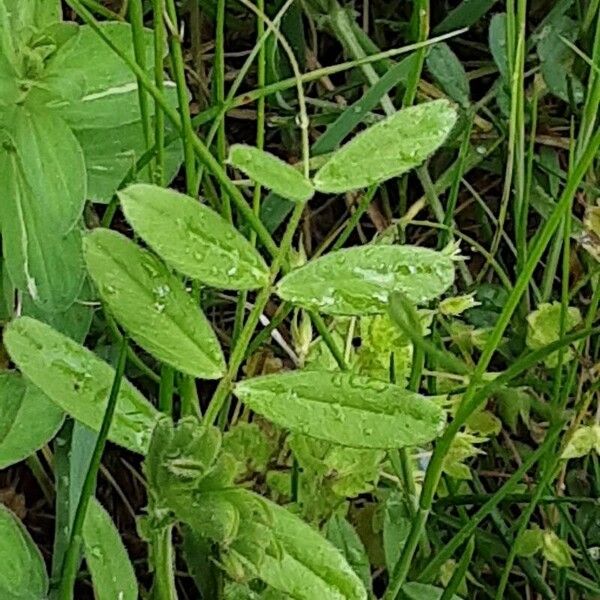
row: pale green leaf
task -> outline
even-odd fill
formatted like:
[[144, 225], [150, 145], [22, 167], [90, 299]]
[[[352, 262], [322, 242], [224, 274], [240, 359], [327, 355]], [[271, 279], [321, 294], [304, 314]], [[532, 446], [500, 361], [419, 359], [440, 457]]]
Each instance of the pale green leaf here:
[[314, 188], [311, 182], [304, 177], [299, 171], [275, 156], [258, 148], [242, 144], [235, 144], [231, 146], [228, 161], [233, 166], [241, 171], [257, 183], [285, 198], [300, 203], [308, 201], [314, 194]]
[[336, 251], [310, 262], [285, 276], [276, 287], [276, 292], [282, 299], [303, 307], [334, 315], [362, 315], [387, 312], [389, 296], [393, 292], [403, 292], [413, 303], [425, 303], [442, 295], [454, 282], [454, 257], [448, 253], [415, 246], [376, 245], [355, 247]]
[[284, 508], [264, 499], [260, 499], [265, 503], [270, 516], [272, 531], [281, 549], [281, 555], [277, 556], [267, 553], [259, 567], [259, 577], [272, 587], [288, 594], [297, 600], [366, 600], [367, 593], [361, 581], [341, 553], [315, 530]]
[[135, 184], [118, 193], [126, 217], [138, 235], [171, 266], [183, 274], [215, 288], [242, 290], [263, 287], [268, 281], [268, 269], [263, 259], [247, 240], [230, 224], [214, 211], [190, 197], [171, 190], [145, 184]]
[[465, 107], [469, 105], [470, 91], [468, 78], [462, 63], [446, 43], [442, 42], [432, 46], [427, 57], [427, 66], [430, 72], [443, 90], [450, 98], [462, 106]]
[[[115, 373], [114, 369], [87, 349], [47, 325], [28, 317], [22, 317], [11, 322], [4, 331], [4, 342], [11, 358], [28, 380], [44, 390], [48, 397], [66, 412], [92, 429], [98, 431], [102, 423]], [[129, 381], [123, 380], [118, 398], [116, 410], [109, 434], [110, 440], [134, 451], [145, 454], [152, 431], [159, 417], [158, 413]]]
[[119, 233], [105, 229], [96, 229], [84, 238], [84, 254], [88, 270], [110, 312], [138, 344], [161, 361], [180, 371], [199, 378], [216, 379], [224, 374], [225, 362], [221, 348], [214, 332], [198, 305], [186, 291], [179, 279], [156, 257]]
[[[536, 310], [530, 313], [527, 317], [528, 326], [527, 330], [526, 343], [531, 350], [535, 350], [540, 349], [549, 344], [558, 340], [560, 336], [561, 326], [561, 317], [562, 307], [560, 302], [541, 303]], [[565, 318], [565, 332], [568, 332], [580, 323], [582, 319], [579, 309], [575, 307], [567, 307]], [[553, 368], [558, 364], [559, 356], [558, 351], [549, 355], [544, 361], [549, 368]], [[573, 353], [572, 349], [568, 348], [562, 354], [563, 363], [573, 359]]]
[[88, 507], [83, 527], [83, 537], [86, 562], [91, 573], [94, 590], [94, 597], [98, 600], [138, 600], [138, 588], [134, 570], [126, 550], [122, 542], [118, 531], [109, 515], [96, 498], [92, 497]]
[[[39, 83], [39, 93], [34, 89], [30, 101], [38, 104], [43, 103], [54, 109], [75, 129], [100, 128], [113, 128], [140, 120], [140, 114], [136, 79], [130, 69], [89, 25], [79, 27], [79, 33], [61, 47], [51, 59]], [[105, 22], [99, 25], [115, 46], [132, 59], [134, 55], [131, 28], [127, 23]], [[153, 54], [152, 33], [146, 30], [146, 65], [153, 66]], [[168, 87], [174, 85], [167, 82]]]
[[348, 374], [322, 371], [297, 371], [254, 378], [239, 382], [234, 389], [235, 395], [251, 409], [277, 424], [299, 433], [347, 446], [366, 448], [397, 448], [422, 444], [430, 442], [440, 434], [444, 426], [445, 416], [442, 410], [432, 401], [422, 396], [386, 382]]
[[13, 35], [26, 29], [30, 36], [35, 28], [42, 29], [47, 26], [60, 21], [62, 17], [62, 10], [60, 0], [3, 0], [7, 10], [11, 18], [11, 26], [13, 30]]
[[564, 567], [566, 568], [574, 566], [572, 555], [573, 552], [567, 543], [567, 542], [559, 538], [555, 532], [550, 530], [545, 530], [543, 533], [543, 538], [542, 553], [545, 559], [559, 567]]
[[599, 445], [600, 439], [600, 431], [598, 426], [580, 426], [575, 431], [568, 441], [561, 455], [563, 459], [579, 458], [588, 454]]
[[[405, 600], [440, 600], [444, 591], [444, 589], [431, 585], [415, 582], [411, 582], [405, 584], [402, 588], [402, 592], [404, 595]], [[458, 596], [453, 594], [450, 600], [463, 600]]]
[[420, 164], [434, 152], [444, 141], [455, 124], [457, 115], [455, 110], [447, 100], [437, 100], [404, 109], [365, 130], [335, 152], [322, 168], [315, 174], [313, 182], [316, 189], [322, 192], [340, 193], [372, 185], [400, 175]]
[[38, 450], [54, 437], [64, 419], [64, 413], [57, 405], [50, 401], [40, 389], [32, 385], [28, 385], [17, 373], [1, 373], [0, 378], [0, 469], [5, 468], [26, 458]]
[[534, 555], [542, 548], [543, 542], [543, 532], [538, 526], [524, 531], [519, 537], [516, 542], [516, 548], [515, 548], [517, 555], [521, 556], [530, 557]]
[[76, 139], [62, 120], [45, 112], [30, 111], [23, 106], [14, 110], [10, 133], [5, 131], [6, 139], [0, 149], [0, 178], [4, 183], [4, 199], [0, 206], [0, 214], [2, 225], [3, 251], [11, 279], [18, 288], [29, 293], [37, 304], [46, 311], [66, 310], [75, 300], [83, 282], [84, 268], [81, 252], [80, 232], [76, 223], [81, 215], [85, 199], [85, 167], [81, 150]]
[[4, 600], [39, 600], [47, 597], [48, 585], [48, 580], [43, 559], [39, 550], [22, 524], [12, 512], [11, 512], [0, 503], [0, 597]]

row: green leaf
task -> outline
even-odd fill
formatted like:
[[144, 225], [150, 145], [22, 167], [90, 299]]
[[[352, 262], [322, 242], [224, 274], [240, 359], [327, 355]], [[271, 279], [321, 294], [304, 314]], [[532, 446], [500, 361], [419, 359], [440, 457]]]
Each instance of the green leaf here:
[[386, 312], [390, 293], [397, 291], [403, 292], [413, 303], [425, 303], [442, 295], [454, 282], [454, 257], [448, 253], [415, 246], [377, 245], [356, 247], [336, 251], [310, 262], [285, 276], [276, 287], [276, 292], [282, 299], [303, 307], [334, 315], [366, 315]]
[[0, 215], [2, 226], [3, 250], [11, 280], [20, 290], [29, 292], [35, 302], [44, 310], [53, 311], [65, 310], [72, 304], [80, 290], [84, 275], [80, 235], [76, 222], [80, 218], [85, 199], [85, 167], [78, 143], [64, 122], [56, 116], [20, 107], [13, 112], [10, 132], [5, 131], [6, 138], [0, 148], [0, 178], [5, 184], [4, 200], [0, 205]]
[[48, 585], [48, 580], [43, 559], [41, 553], [20, 521], [6, 508], [0, 503], [0, 565], [0, 596], [4, 600], [39, 600], [47, 597]]
[[[56, 110], [67, 123], [75, 129], [100, 128], [112, 128], [141, 120], [137, 91], [137, 80], [129, 68], [121, 59], [97, 34], [89, 25], [80, 26], [77, 35], [64, 44], [50, 60], [37, 89], [30, 94], [29, 102], [46, 105]], [[104, 22], [99, 25], [114, 45], [133, 59], [133, 40], [130, 26], [126, 23]], [[146, 65], [154, 65], [152, 33], [146, 30]], [[175, 84], [167, 83], [169, 87]]]
[[581, 426], [576, 429], [572, 436], [568, 441], [561, 455], [561, 459], [579, 458], [590, 453], [595, 449], [598, 453], [600, 449], [600, 426], [596, 425], [590, 426]]
[[[561, 326], [561, 317], [562, 307], [560, 302], [541, 303], [537, 309], [527, 316], [528, 328], [527, 327], [526, 345], [532, 350], [536, 350], [558, 340], [560, 336]], [[577, 326], [582, 320], [579, 309], [575, 307], [567, 307], [565, 318], [565, 333]], [[547, 367], [552, 368], [558, 364], [559, 356], [558, 351], [549, 355], [544, 361]], [[572, 348], [567, 348], [562, 354], [563, 363], [570, 361], [574, 356]]]
[[453, 8], [435, 28], [434, 31], [436, 35], [442, 33], [465, 27], [469, 27], [481, 19], [481, 17], [487, 13], [497, 0], [463, 0], [460, 4]]
[[498, 413], [501, 418], [509, 427], [514, 434], [516, 434], [519, 417], [525, 425], [529, 425], [529, 417], [532, 399], [530, 395], [525, 389], [517, 388], [501, 389], [496, 393]]
[[171, 190], [145, 184], [135, 184], [118, 193], [126, 217], [138, 235], [171, 266], [183, 274], [218, 289], [246, 290], [262, 287], [268, 283], [268, 269], [263, 259], [248, 241], [230, 224], [214, 211], [190, 197]]
[[364, 546], [360, 538], [352, 526], [346, 519], [339, 515], [334, 515], [329, 520], [326, 527], [326, 537], [342, 554], [360, 579], [367, 590], [371, 590], [372, 586], [369, 560]]
[[[100, 430], [115, 373], [114, 369], [87, 349], [47, 325], [28, 317], [21, 317], [11, 322], [5, 329], [4, 342], [11, 358], [26, 378], [45, 391], [50, 399], [66, 412], [95, 431]], [[124, 380], [118, 397], [116, 410], [108, 438], [114, 442], [141, 454], [146, 452], [152, 430], [160, 415], [128, 381]]]
[[20, 376], [15, 373], [1, 373], [0, 378], [0, 469], [5, 468], [26, 458], [38, 450], [54, 437], [63, 421], [64, 417], [63, 411], [47, 398], [41, 390], [32, 385], [27, 385]]
[[315, 174], [313, 182], [317, 190], [323, 192], [340, 193], [376, 184], [400, 175], [420, 164], [441, 145], [455, 124], [457, 116], [455, 109], [445, 100], [437, 100], [404, 109], [365, 130], [335, 152], [322, 168]]
[[[97, 203], [108, 203], [124, 179], [140, 157], [146, 152], [146, 146], [141, 121], [110, 129], [88, 129], [75, 131], [76, 136], [82, 148], [85, 158], [87, 173], [88, 199]], [[165, 148], [165, 165], [163, 176], [165, 182], [170, 183], [177, 173], [182, 161], [182, 141], [178, 139]], [[148, 182], [152, 181], [148, 165], [135, 173], [136, 179], [141, 182]], [[169, 122], [166, 126], [166, 135], [172, 131]]]
[[507, 82], [509, 78], [506, 43], [506, 24], [507, 18], [505, 13], [494, 14], [491, 20], [489, 30], [489, 44], [491, 53], [496, 64], [500, 72], [501, 77]]
[[530, 529], [523, 532], [516, 542], [516, 553], [520, 556], [530, 557], [535, 555], [542, 547], [543, 543], [543, 531], [538, 527]]
[[[432, 585], [415, 582], [411, 582], [405, 584], [402, 588], [402, 592], [404, 595], [405, 600], [440, 600], [444, 591], [443, 589]], [[451, 600], [462, 600], [459, 596], [453, 594]]]
[[281, 549], [281, 555], [277, 556], [267, 553], [259, 569], [259, 577], [272, 587], [288, 594], [298, 600], [332, 599], [341, 600], [366, 600], [367, 593], [362, 583], [342, 554], [316, 531], [286, 509], [262, 498], [266, 505], [270, 516], [272, 530]]
[[401, 554], [410, 531], [411, 521], [406, 509], [406, 500], [397, 493], [392, 493], [387, 499], [384, 506], [383, 525], [383, 545], [388, 573], [393, 573]]
[[313, 184], [308, 180], [297, 170], [274, 155], [254, 147], [242, 144], [235, 144], [231, 146], [228, 161], [232, 165], [244, 173], [254, 181], [268, 189], [287, 199], [300, 203], [308, 201], [314, 194]]
[[470, 94], [469, 81], [465, 70], [461, 62], [458, 58], [446, 43], [442, 42], [431, 47], [427, 59], [427, 66], [430, 72], [443, 90], [448, 96], [462, 106], [465, 107], [469, 105]]
[[87, 565], [91, 573], [94, 590], [94, 597], [98, 600], [138, 600], [138, 588], [135, 573], [128, 555], [119, 535], [118, 531], [109, 515], [96, 498], [91, 498], [87, 511], [83, 527], [84, 551]]
[[139, 345], [160, 360], [180, 371], [199, 378], [218, 379], [225, 373], [225, 361], [219, 343], [208, 321], [194, 300], [186, 291], [179, 279], [171, 273], [159, 259], [119, 233], [105, 229], [96, 229], [84, 238], [84, 254], [88, 270], [102, 298], [116, 319]]
[[234, 390], [235, 395], [251, 409], [277, 424], [299, 433], [343, 445], [364, 448], [397, 448], [422, 444], [429, 442], [438, 436], [444, 427], [445, 415], [435, 403], [422, 396], [385, 382], [349, 374], [320, 371], [298, 371], [259, 377], [238, 382]]
[[574, 567], [574, 564], [572, 556], [573, 552], [566, 542], [558, 537], [558, 536], [554, 531], [548, 530], [543, 531], [543, 538], [542, 553], [545, 559], [559, 567]]

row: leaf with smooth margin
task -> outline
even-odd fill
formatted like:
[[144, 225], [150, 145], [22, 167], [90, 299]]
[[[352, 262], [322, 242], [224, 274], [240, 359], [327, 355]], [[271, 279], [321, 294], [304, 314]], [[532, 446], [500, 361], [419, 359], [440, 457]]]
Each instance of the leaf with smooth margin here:
[[135, 184], [118, 193], [125, 216], [137, 234], [160, 256], [177, 271], [191, 278], [218, 289], [245, 290], [260, 288], [268, 283], [268, 268], [261, 256], [249, 242], [229, 223], [213, 210], [190, 197], [171, 190], [148, 184]]
[[225, 372], [225, 362], [219, 342], [210, 324], [195, 301], [186, 291], [179, 279], [169, 271], [162, 261], [121, 234], [107, 229], [99, 228], [84, 237], [84, 254], [88, 270], [102, 298], [115, 318], [139, 345], [159, 360], [186, 374], [205, 379], [219, 379]]
[[355, 136], [352, 140], [337, 150], [312, 179], [317, 191], [332, 193], [340, 193], [370, 186], [400, 175], [419, 165], [435, 151], [444, 141], [455, 124], [457, 117], [456, 111], [447, 100], [442, 99], [421, 104], [401, 110]]
[[118, 531], [110, 516], [96, 498], [91, 497], [82, 529], [86, 562], [90, 570], [96, 600], [137, 600], [139, 596], [136, 576], [128, 554], [124, 546]]
[[445, 424], [445, 414], [437, 404], [425, 397], [387, 382], [347, 373], [310, 370], [275, 374], [243, 380], [234, 387], [234, 394], [250, 409], [278, 425], [305, 435], [347, 446], [363, 448], [397, 448], [420, 445], [430, 442], [440, 434]]
[[12, 512], [0, 504], [0, 597], [4, 600], [39, 600], [47, 597], [48, 585], [48, 579], [42, 555], [23, 525]]
[[[140, 113], [136, 77], [121, 59], [89, 25], [82, 25], [77, 34], [61, 47], [51, 59], [38, 84], [39, 91], [33, 90], [30, 102], [43, 103], [52, 108], [74, 129], [103, 128], [113, 128], [140, 120]], [[130, 58], [134, 58], [132, 31], [128, 23], [105, 22], [98, 24], [114, 45]], [[146, 65], [153, 65], [153, 38], [151, 30], [145, 30]]]
[[421, 304], [440, 297], [453, 283], [455, 272], [455, 258], [450, 251], [439, 252], [428, 248], [405, 245], [369, 245], [339, 250], [309, 262], [285, 276], [276, 287], [276, 292], [280, 298], [302, 307], [334, 315], [364, 315], [382, 313], [387, 310], [389, 294], [400, 291], [416, 304]]
[[264, 187], [287, 199], [300, 203], [308, 201], [313, 196], [315, 191], [312, 183], [293, 167], [274, 155], [258, 148], [243, 144], [233, 144], [230, 149], [228, 162], [233, 166]]
[[[99, 431], [103, 419], [115, 374], [114, 369], [90, 351], [47, 325], [29, 317], [20, 317], [9, 324], [5, 329], [4, 342], [10, 357], [26, 378], [39, 387], [43, 388], [48, 397], [66, 412], [95, 431]], [[147, 450], [151, 434], [159, 418], [160, 414], [141, 394], [132, 384], [124, 379], [117, 401], [116, 410], [108, 437], [112, 441], [143, 455]]]
[[[11, 132], [5, 131], [3, 142], [0, 146], [0, 179], [4, 184], [4, 199], [0, 206], [0, 217], [2, 225], [3, 251], [11, 280], [19, 289], [29, 292], [35, 302], [43, 309], [51, 312], [65, 310], [73, 303], [81, 288], [84, 276], [80, 232], [75, 223], [81, 214], [85, 198], [85, 168], [80, 148], [67, 126], [58, 117], [20, 107], [13, 112]], [[56, 150], [55, 143], [62, 144], [60, 154]], [[51, 132], [53, 140], [47, 135]]]
[[64, 420], [64, 412], [48, 398], [39, 388], [27, 383], [16, 373], [7, 372], [0, 374], [0, 470], [27, 458], [38, 450], [54, 437]]

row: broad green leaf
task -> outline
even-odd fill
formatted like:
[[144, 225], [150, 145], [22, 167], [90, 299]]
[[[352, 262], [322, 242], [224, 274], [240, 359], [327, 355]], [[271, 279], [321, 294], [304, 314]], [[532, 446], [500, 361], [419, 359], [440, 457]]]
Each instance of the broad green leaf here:
[[105, 303], [116, 319], [139, 345], [163, 362], [182, 372], [204, 379], [216, 379], [222, 376], [225, 370], [225, 361], [217, 338], [208, 321], [194, 300], [186, 291], [179, 279], [169, 271], [165, 265], [151, 253], [142, 249], [123, 235], [106, 229], [97, 229], [84, 238], [84, 253], [88, 271]]
[[0, 469], [5, 468], [26, 458], [35, 452], [53, 438], [63, 421], [64, 417], [63, 411], [47, 398], [41, 390], [32, 385], [27, 385], [20, 376], [15, 373], [1, 373], [0, 378]]
[[[415, 582], [411, 582], [405, 584], [402, 588], [402, 593], [404, 596], [405, 600], [440, 600], [444, 591], [443, 589], [432, 585]], [[458, 596], [453, 594], [450, 600], [463, 600]]]
[[423, 444], [431, 441], [441, 433], [445, 422], [445, 414], [434, 402], [422, 396], [386, 382], [348, 374], [322, 371], [298, 371], [254, 378], [239, 382], [234, 389], [235, 395], [251, 409], [277, 424], [299, 433], [343, 445], [364, 448], [396, 448]]
[[[87, 24], [79, 28], [78, 34], [71, 39], [52, 57], [39, 83], [40, 92], [31, 94], [30, 101], [38, 104], [43, 103], [54, 109], [75, 129], [100, 128], [113, 128], [140, 120], [136, 78], [128, 67], [119, 57]], [[133, 40], [130, 26], [126, 23], [104, 22], [99, 25], [113, 44], [133, 59]], [[146, 65], [153, 65], [153, 48], [151, 31], [146, 31]]]
[[[115, 373], [113, 368], [87, 349], [47, 325], [28, 317], [22, 317], [11, 322], [4, 331], [4, 342], [11, 358], [26, 378], [42, 389], [48, 397], [66, 412], [92, 429], [98, 431], [102, 422]], [[110, 440], [143, 455], [147, 449], [151, 433], [159, 417], [158, 413], [133, 385], [124, 379], [119, 395], [115, 414], [109, 434]]]
[[398, 291], [403, 292], [413, 303], [425, 303], [442, 295], [454, 282], [454, 258], [449, 252], [439, 252], [426, 248], [411, 246], [377, 245], [356, 247], [336, 251], [308, 263], [284, 277], [276, 287], [276, 292], [282, 299], [303, 307], [334, 315], [363, 315], [386, 312], [390, 293]]
[[431, 47], [427, 59], [427, 67], [440, 86], [449, 97], [460, 105], [464, 107], [469, 105], [470, 94], [469, 81], [465, 70], [461, 62], [458, 58], [446, 43], [442, 42]]
[[567, 443], [561, 455], [562, 459], [578, 458], [586, 455], [590, 453], [594, 450], [600, 454], [600, 425], [593, 425], [591, 426], [581, 426], [577, 428]]
[[80, 217], [85, 199], [85, 168], [82, 154], [76, 139], [61, 119], [39, 111], [30, 111], [23, 106], [14, 110], [10, 132], [6, 130], [4, 142], [0, 147], [0, 179], [4, 184], [4, 198], [0, 206], [2, 229], [3, 252], [11, 279], [16, 287], [30, 294], [33, 300], [43, 309], [51, 312], [65, 310], [73, 303], [82, 285], [84, 274], [80, 235], [76, 222]]
[[94, 590], [94, 597], [98, 600], [138, 600], [138, 590], [136, 578], [131, 562], [112, 519], [96, 498], [91, 498], [84, 523], [83, 530], [84, 551], [87, 565], [91, 573]]
[[360, 538], [351, 524], [346, 519], [339, 515], [334, 515], [328, 522], [326, 528], [326, 534], [327, 538], [342, 554], [363, 583], [365, 589], [370, 590], [372, 586], [371, 579], [371, 573], [369, 561], [365, 548]]
[[135, 184], [118, 193], [126, 218], [140, 237], [171, 266], [183, 274], [215, 288], [240, 290], [260, 288], [268, 283], [268, 269], [263, 259], [247, 240], [237, 230], [214, 211], [190, 197], [171, 190], [145, 184]]
[[392, 493], [386, 500], [384, 507], [383, 524], [383, 546], [388, 573], [392, 574], [399, 559], [410, 531], [411, 523], [410, 516], [407, 510], [405, 498], [401, 497], [399, 493]]
[[242, 144], [234, 144], [230, 149], [228, 162], [259, 184], [285, 198], [300, 203], [308, 201], [314, 194], [314, 188], [311, 182], [304, 177], [300, 172], [274, 155], [254, 147]]
[[281, 555], [277, 556], [267, 553], [259, 567], [259, 577], [272, 587], [288, 594], [298, 600], [367, 600], [367, 593], [365, 587], [341, 553], [315, 530], [284, 508], [262, 498], [270, 515], [271, 527], [276, 540], [281, 549]]
[[[122, 181], [140, 158], [147, 151], [141, 122], [136, 122], [112, 129], [88, 129], [74, 131], [83, 151], [87, 170], [88, 199], [97, 203], [109, 203]], [[170, 183], [177, 173], [182, 161], [182, 148], [181, 139], [165, 147], [165, 165], [163, 176], [165, 182]], [[148, 165], [134, 174], [138, 181], [150, 182], [151, 178]], [[170, 132], [171, 128], [167, 122], [166, 133]]]
[[531, 529], [525, 530], [520, 536], [516, 542], [516, 553], [520, 556], [530, 557], [534, 555], [542, 548], [543, 542], [543, 533], [541, 529], [537, 527]]
[[542, 537], [543, 541], [542, 548], [542, 553], [545, 559], [559, 567], [569, 568], [570, 567], [574, 567], [574, 562], [572, 556], [573, 552], [567, 543], [567, 542], [559, 538], [555, 532], [551, 530], [545, 530]]
[[464, 27], [469, 27], [474, 24], [495, 4], [497, 0], [462, 0], [458, 5], [449, 12], [439, 24], [435, 27], [434, 32], [438, 34]]
[[48, 580], [42, 555], [23, 525], [12, 512], [0, 504], [0, 597], [4, 600], [39, 600], [47, 597], [48, 585]]
[[340, 193], [372, 185], [400, 175], [417, 166], [427, 158], [442, 144], [455, 124], [457, 115], [455, 110], [447, 100], [436, 100], [402, 110], [363, 131], [335, 152], [322, 168], [315, 174], [313, 182], [317, 190], [323, 192]]
[[60, 21], [62, 17], [62, 10], [60, 0], [3, 0], [8, 12], [11, 17], [11, 24], [13, 31], [13, 35], [26, 29], [30, 35], [35, 28], [42, 29], [47, 26]]
[[[560, 302], [555, 301], [551, 303], [541, 303], [536, 310], [530, 313], [527, 317], [528, 326], [527, 330], [526, 343], [531, 350], [536, 350], [558, 340], [560, 336], [561, 326], [561, 317], [562, 307]], [[567, 307], [565, 318], [565, 332], [569, 331], [578, 325], [582, 319], [579, 309], [575, 307]], [[558, 351], [549, 355], [544, 361], [547, 367], [552, 368], [558, 364], [559, 356], [560, 356]], [[567, 348], [562, 354], [562, 361], [566, 362], [572, 359], [574, 355], [572, 348]]]

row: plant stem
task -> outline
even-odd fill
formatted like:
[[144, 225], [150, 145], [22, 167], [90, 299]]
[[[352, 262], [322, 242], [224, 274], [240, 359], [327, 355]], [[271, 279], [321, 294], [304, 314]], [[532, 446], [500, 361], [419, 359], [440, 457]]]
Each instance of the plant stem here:
[[174, 565], [174, 558], [172, 542], [172, 524], [161, 529], [153, 536], [152, 545], [154, 552], [154, 566], [155, 570], [154, 575], [153, 600], [176, 600], [178, 596], [176, 591]]
[[86, 476], [84, 482], [76, 511], [69, 541], [62, 567], [58, 595], [59, 600], [73, 600], [73, 589], [78, 567], [82, 542], [82, 530], [90, 499], [94, 493], [97, 475], [116, 407], [120, 388], [125, 369], [127, 356], [127, 338], [124, 336], [121, 342], [116, 370], [103, 419]]

